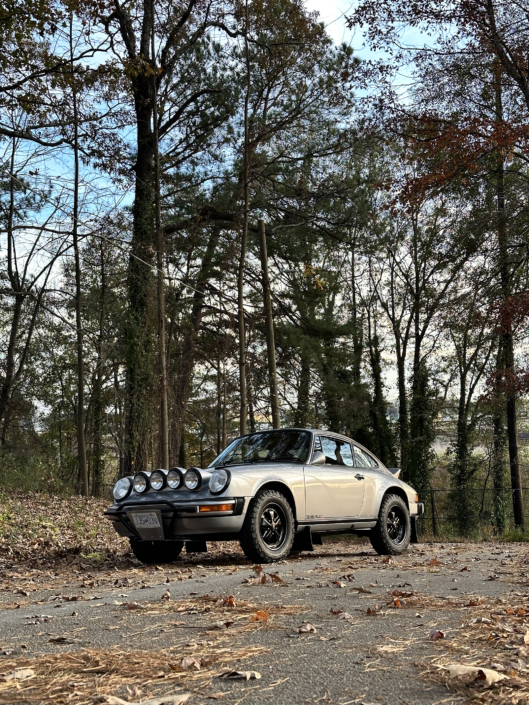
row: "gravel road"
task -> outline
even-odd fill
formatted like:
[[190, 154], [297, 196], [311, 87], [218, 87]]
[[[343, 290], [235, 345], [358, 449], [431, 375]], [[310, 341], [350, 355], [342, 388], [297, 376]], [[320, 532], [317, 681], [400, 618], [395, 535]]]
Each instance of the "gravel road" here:
[[[462, 703], [465, 698], [431, 677], [432, 666], [449, 651], [464, 653], [465, 647], [456, 638], [462, 625], [483, 605], [500, 599], [528, 604], [525, 544], [429, 544], [414, 546], [404, 557], [387, 560], [375, 555], [367, 544], [332, 543], [302, 556], [256, 570], [236, 551], [186, 556], [176, 564], [157, 568], [135, 565], [119, 571], [93, 567], [32, 572], [29, 566], [10, 566], [3, 569], [0, 596], [0, 675], [18, 666], [33, 667], [38, 677], [0, 691], [0, 703], [47, 702], [91, 703], [101, 693], [117, 695], [128, 701], [141, 701], [180, 689], [191, 694], [190, 703], [206, 703], [218, 698], [227, 703], [310, 703], [418, 705]], [[219, 678], [219, 674], [228, 670], [257, 671], [261, 679], [244, 681]], [[88, 654], [96, 666], [72, 671], [70, 660], [77, 654]], [[129, 654], [135, 665], [131, 674], [111, 664], [128, 662]], [[196, 658], [190, 670], [182, 670], [182, 658]], [[445, 635], [432, 641], [436, 629]], [[53, 677], [58, 690], [52, 695]]]

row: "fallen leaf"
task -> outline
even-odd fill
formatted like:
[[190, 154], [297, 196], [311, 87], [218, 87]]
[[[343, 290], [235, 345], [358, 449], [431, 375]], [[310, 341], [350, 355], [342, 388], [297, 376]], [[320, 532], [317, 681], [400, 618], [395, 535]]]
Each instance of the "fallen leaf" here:
[[391, 556], [387, 555], [382, 561], [383, 564], [387, 564], [390, 563], [391, 559]]
[[317, 629], [312, 625], [307, 622], [303, 624], [298, 628], [298, 632], [299, 634], [306, 633], [317, 633]]
[[22, 681], [27, 680], [34, 677], [35, 673], [33, 669], [27, 668], [15, 668], [14, 670], [8, 673], [1, 676], [2, 679], [7, 682], [10, 681]]
[[436, 640], [441, 639], [445, 637], [445, 633], [440, 630], [436, 629], [431, 632], [429, 638], [431, 640]]
[[377, 604], [367, 609], [366, 612], [367, 615], [374, 615], [380, 612], [380, 606]]
[[173, 695], [166, 695], [152, 699], [147, 701], [137, 702], [126, 701], [118, 697], [109, 695], [99, 695], [94, 699], [94, 703], [107, 703], [107, 705], [178, 705], [188, 700], [191, 694], [180, 693]]
[[56, 636], [58, 637], [53, 637], [49, 639], [48, 643], [65, 644], [72, 644], [79, 643], [79, 640], [66, 636]]
[[128, 602], [123, 605], [126, 609], [131, 610], [142, 610], [146, 607], [142, 605], [137, 602]]
[[495, 683], [508, 678], [509, 677], [494, 670], [480, 667], [461, 665], [457, 664], [455, 665], [450, 665], [443, 667], [450, 672], [450, 678], [454, 678], [466, 674], [476, 674], [476, 680], [481, 680], [485, 681], [486, 688]]
[[342, 612], [342, 613], [338, 615], [338, 619], [344, 619], [349, 620], [347, 619], [352, 619], [352, 615], [346, 612]]
[[244, 671], [230, 670], [232, 671], [227, 671], [220, 674], [217, 676], [220, 678], [232, 680], [246, 680], [261, 679], [261, 674], [256, 671]]
[[373, 594], [372, 591], [368, 590], [363, 587], [354, 587], [350, 589], [359, 593], [366, 594]]
[[269, 619], [269, 615], [264, 611], [262, 610], [258, 610], [248, 618], [248, 622], [266, 621]]
[[196, 670], [200, 670], [202, 664], [199, 660], [193, 657], [187, 656], [189, 657], [183, 657], [179, 665], [179, 669], [184, 671], [193, 669]]
[[430, 566], [436, 566], [440, 564], [437, 558], [438, 557], [434, 557], [434, 558], [430, 560], [429, 565]]
[[166, 592], [162, 594], [161, 599], [164, 600], [170, 600], [171, 598], [171, 594], [169, 590], [166, 591]]
[[275, 583], [276, 583], [278, 584], [286, 582], [277, 574], [269, 574], [270, 579]]

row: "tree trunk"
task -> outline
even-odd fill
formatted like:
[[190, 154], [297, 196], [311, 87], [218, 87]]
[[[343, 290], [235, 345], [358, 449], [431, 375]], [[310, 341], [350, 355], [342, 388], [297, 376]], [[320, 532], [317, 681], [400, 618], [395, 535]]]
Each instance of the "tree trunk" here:
[[310, 398], [310, 376], [311, 372], [310, 368], [310, 364], [306, 355], [302, 349], [300, 352], [301, 364], [297, 402], [297, 406], [294, 423], [299, 428], [305, 428], [308, 421], [309, 406]]
[[393, 435], [387, 419], [387, 410], [383, 387], [381, 358], [379, 340], [378, 335], [375, 328], [373, 335], [369, 335], [369, 354], [371, 370], [371, 374], [373, 381], [373, 392], [372, 401], [370, 406], [372, 427], [373, 427], [375, 446], [374, 451], [386, 466], [394, 466], [396, 462], [394, 446]]
[[75, 81], [73, 57], [73, 17], [70, 15], [70, 52], [72, 60], [71, 69], [73, 111], [74, 145], [74, 180], [73, 203], [73, 221], [72, 228], [75, 270], [75, 299], [77, 350], [77, 385], [78, 389], [77, 410], [77, 429], [79, 474], [84, 496], [88, 497], [90, 493], [86, 450], [84, 396], [84, 361], [83, 328], [81, 312], [82, 308], [81, 270], [78, 236], [79, 190], [79, 152], [77, 91], [75, 85]]
[[246, 64], [246, 89], [244, 105], [244, 134], [243, 157], [243, 186], [244, 212], [237, 283], [238, 301], [239, 358], [240, 402], [239, 424], [240, 428], [240, 435], [245, 435], [247, 430], [247, 403], [246, 380], [246, 351], [244, 305], [244, 278], [248, 231], [249, 209], [249, 127], [248, 122], [249, 116], [250, 78], [250, 61], [248, 39], [249, 23], [248, 0], [246, 0], [245, 10], [246, 14], [245, 50]]
[[[512, 379], [515, 373], [514, 366], [514, 339], [511, 319], [508, 312], [504, 310], [500, 322], [507, 388], [506, 393], [506, 417], [512, 493], [515, 526], [524, 530], [525, 526], [521, 476], [518, 449], [517, 426], [516, 393], [512, 386]], [[508, 244], [507, 217], [505, 206], [505, 178], [504, 159], [501, 154], [497, 154], [496, 180], [497, 222], [500, 277], [503, 308], [507, 308], [512, 292], [512, 273], [509, 258]], [[500, 69], [497, 65], [496, 72], [495, 88], [496, 106], [496, 119], [498, 123], [503, 123], [503, 117], [501, 77]]]
[[280, 429], [280, 415], [278, 395], [274, 330], [269, 279], [266, 237], [264, 221], [258, 220], [262, 277], [266, 340], [267, 346], [268, 367], [270, 394], [270, 400], [272, 415], [272, 425], [274, 429]]
[[144, 88], [141, 97], [136, 93], [137, 139], [137, 153], [135, 189], [135, 198], [133, 208], [133, 231], [127, 281], [129, 305], [126, 333], [126, 456], [126, 474], [132, 474], [146, 468], [146, 436], [148, 416], [148, 404], [151, 388], [153, 360], [152, 339], [152, 323], [150, 314], [151, 294], [153, 289], [152, 264], [154, 248], [154, 214], [153, 171], [154, 159], [153, 138], [151, 126], [152, 102], [148, 88]]
[[100, 496], [102, 482], [104, 471], [103, 434], [103, 401], [102, 396], [103, 374], [103, 351], [106, 293], [106, 278], [105, 255], [103, 242], [100, 242], [100, 288], [99, 311], [99, 328], [96, 346], [96, 372], [94, 384], [92, 410], [93, 420], [92, 426], [93, 442], [92, 469], [92, 492], [94, 496]]
[[[160, 409], [160, 459], [162, 468], [169, 469], [169, 435], [167, 367], [165, 335], [165, 293], [164, 270], [164, 235], [161, 220], [161, 200], [158, 113], [157, 86], [158, 73], [156, 61], [154, 20], [152, 24], [151, 41], [152, 60], [154, 65], [153, 78], [153, 134], [154, 156], [154, 180], [156, 243], [158, 323], [158, 354]], [[154, 18], [154, 0], [152, 0], [152, 13]]]
[[216, 227], [211, 232], [204, 257], [196, 281], [190, 325], [184, 336], [178, 370], [176, 376], [174, 391], [174, 415], [173, 438], [173, 449], [174, 457], [180, 458], [180, 450], [182, 443], [185, 413], [190, 392], [191, 380], [195, 360], [196, 344], [202, 320], [207, 282], [211, 274], [213, 258], [218, 243], [220, 232]]
[[397, 362], [398, 384], [399, 408], [399, 430], [400, 452], [400, 461], [403, 477], [407, 479], [408, 465], [409, 428], [408, 415], [408, 407], [406, 391], [405, 364], [405, 357], [402, 353], [397, 344]]

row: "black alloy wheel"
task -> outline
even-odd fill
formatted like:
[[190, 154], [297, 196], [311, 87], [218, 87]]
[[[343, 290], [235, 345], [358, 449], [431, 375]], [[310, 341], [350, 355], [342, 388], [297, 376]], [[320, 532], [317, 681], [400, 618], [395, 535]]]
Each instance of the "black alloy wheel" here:
[[400, 506], [392, 506], [387, 516], [387, 532], [390, 539], [397, 545], [401, 543], [404, 540], [406, 532], [406, 525], [404, 515]]
[[391, 494], [384, 497], [381, 503], [377, 525], [369, 532], [369, 536], [372, 546], [379, 555], [398, 555], [403, 553], [408, 548], [411, 537], [411, 521], [409, 511], [405, 502], [400, 496]]
[[280, 491], [264, 489], [258, 492], [250, 504], [239, 536], [241, 548], [250, 560], [257, 563], [270, 563], [284, 559], [289, 555], [294, 539], [294, 518], [292, 508], [284, 495]]
[[286, 529], [286, 517], [280, 505], [272, 503], [266, 505], [261, 513], [260, 526], [260, 531], [262, 539], [269, 549], [276, 550], [281, 547], [285, 537]]

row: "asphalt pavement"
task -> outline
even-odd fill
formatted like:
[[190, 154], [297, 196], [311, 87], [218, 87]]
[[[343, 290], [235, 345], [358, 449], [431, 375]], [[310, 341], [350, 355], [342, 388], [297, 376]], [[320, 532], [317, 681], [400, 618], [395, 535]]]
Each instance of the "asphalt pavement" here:
[[[493, 544], [430, 544], [413, 546], [405, 556], [388, 560], [376, 555], [367, 545], [337, 543], [280, 563], [256, 569], [237, 553], [185, 556], [177, 563], [157, 568], [134, 565], [124, 570], [80, 569], [32, 573], [28, 566], [11, 566], [4, 573], [0, 601], [0, 671], [4, 671], [1, 659], [24, 658], [23, 665], [37, 664], [42, 655], [100, 652], [102, 661], [118, 652], [143, 653], [144, 665], [136, 674], [142, 702], [158, 692], [162, 684], [168, 693], [172, 687], [171, 674], [179, 675], [175, 686], [191, 693], [190, 703], [207, 703], [212, 698], [228, 703], [275, 703], [289, 705], [300, 703], [423, 705], [462, 703], [461, 697], [427, 675], [425, 665], [434, 663], [464, 621], [470, 617], [475, 605], [509, 595], [527, 601], [522, 565], [525, 560], [525, 545]], [[128, 695], [124, 688], [106, 691], [103, 675], [90, 686], [85, 682], [71, 702], [90, 702], [97, 693]], [[229, 670], [255, 671], [262, 677], [246, 681], [218, 678], [221, 673]], [[24, 689], [14, 688], [11, 703], [35, 702]], [[192, 671], [186, 672], [185, 658], [197, 659]], [[443, 638], [431, 638], [437, 630]]]

